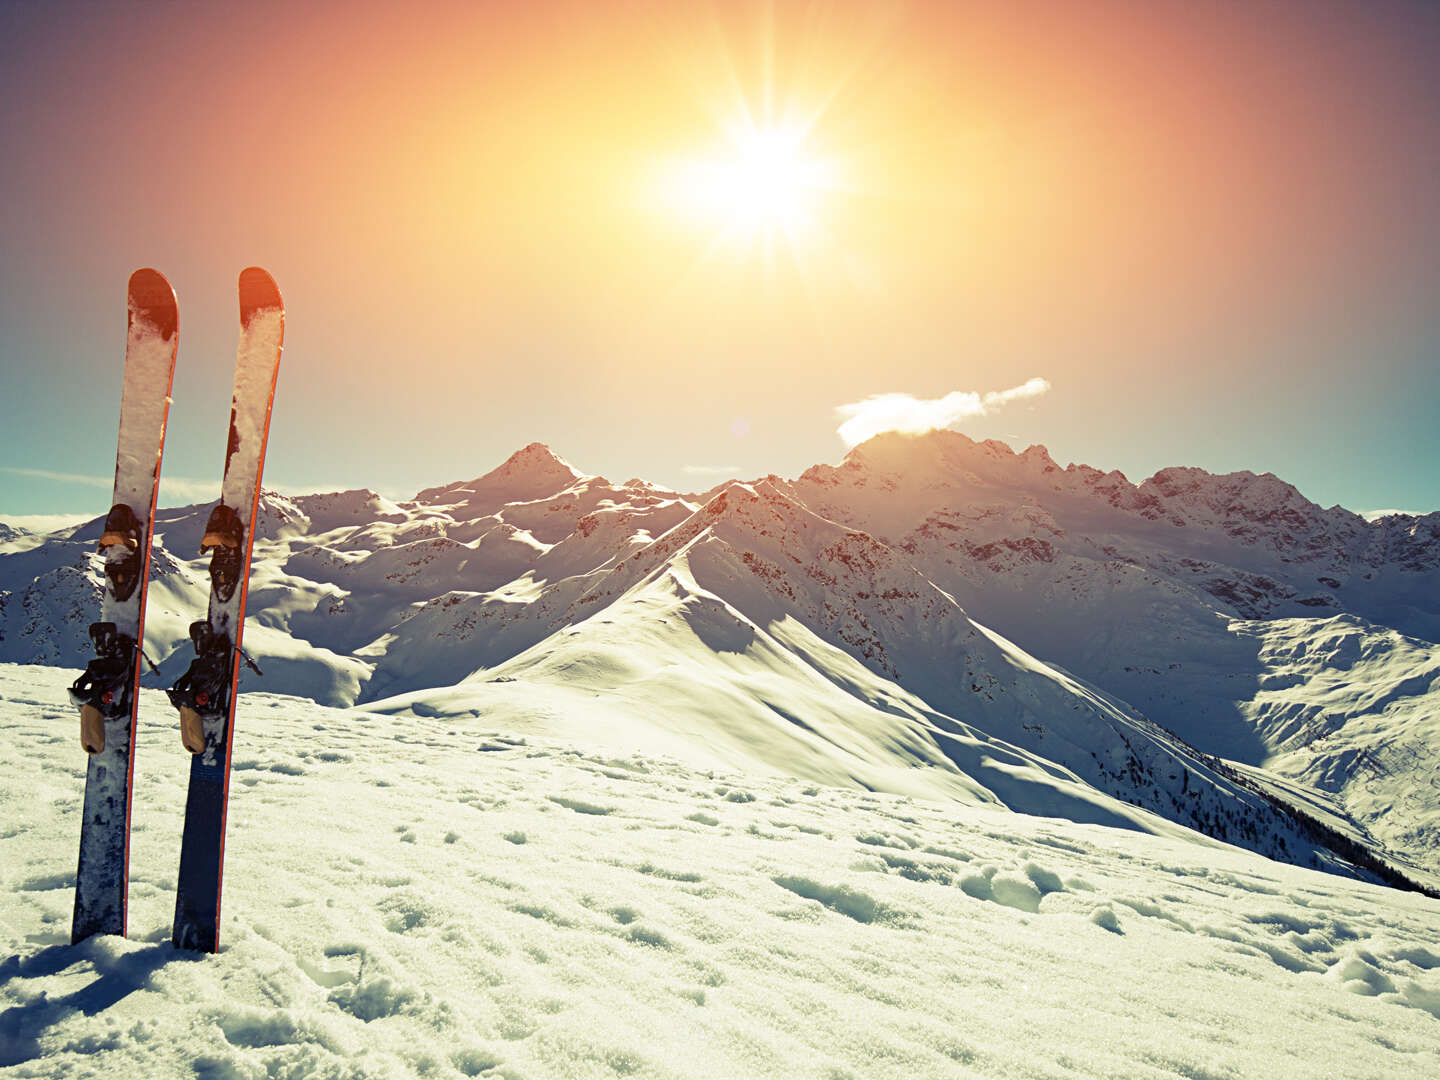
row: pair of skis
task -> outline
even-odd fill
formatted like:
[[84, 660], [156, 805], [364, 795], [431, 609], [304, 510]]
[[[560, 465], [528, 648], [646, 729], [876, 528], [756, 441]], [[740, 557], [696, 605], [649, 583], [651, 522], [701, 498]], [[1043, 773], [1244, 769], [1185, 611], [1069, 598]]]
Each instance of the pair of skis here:
[[[127, 924], [129, 843], [133, 750], [143, 649], [144, 611], [158, 484], [178, 340], [178, 311], [174, 291], [162, 274], [145, 268], [130, 276], [126, 354], [114, 496], [99, 542], [107, 573], [100, 620], [89, 628], [96, 654], [69, 693], [80, 710], [82, 744], [89, 753], [71, 942], [99, 933], [125, 935]], [[251, 267], [239, 276], [240, 335], [221, 497], [209, 516], [200, 551], [211, 555], [208, 616], [189, 627], [196, 658], [168, 693], [179, 712], [182, 743], [193, 754], [179, 869], [173, 939], [176, 947], [212, 952], [218, 949], [226, 815], [235, 704], [242, 636], [249, 567], [273, 395], [283, 341], [284, 311], [278, 288], [266, 271]]]

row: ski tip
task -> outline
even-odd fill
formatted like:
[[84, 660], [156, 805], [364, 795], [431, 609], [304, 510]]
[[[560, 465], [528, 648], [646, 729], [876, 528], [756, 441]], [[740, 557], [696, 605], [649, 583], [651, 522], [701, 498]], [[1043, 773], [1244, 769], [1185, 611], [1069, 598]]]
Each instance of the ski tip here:
[[249, 267], [242, 271], [239, 278], [239, 300], [242, 325], [248, 324], [255, 313], [263, 309], [279, 309], [283, 311], [283, 302], [277, 285], [268, 272], [258, 267]]
[[151, 268], [142, 268], [133, 272], [129, 279], [128, 290], [130, 316], [132, 320], [138, 316], [156, 327], [163, 339], [171, 339], [178, 328], [178, 311], [176, 298], [172, 287], [164, 275]]

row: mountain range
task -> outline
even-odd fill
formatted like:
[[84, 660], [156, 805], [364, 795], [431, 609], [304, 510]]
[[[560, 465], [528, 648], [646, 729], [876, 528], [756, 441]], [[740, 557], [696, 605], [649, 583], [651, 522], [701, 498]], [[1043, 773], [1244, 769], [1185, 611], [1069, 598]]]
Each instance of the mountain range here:
[[[367, 490], [262, 499], [244, 647], [266, 674], [243, 685], [353, 709], [351, 715], [480, 716], [506, 730], [670, 755], [697, 767], [733, 768], [1195, 838], [1196, 832], [1298, 864], [1434, 887], [1440, 821], [1440, 513], [1368, 520], [1341, 508], [1322, 509], [1276, 476], [1168, 468], [1136, 485], [1120, 473], [1056, 464], [1042, 446], [1017, 454], [1004, 444], [942, 430], [919, 436], [884, 434], [853, 448], [839, 466], [817, 465], [793, 480], [771, 476], [690, 493], [584, 474], [539, 443], [524, 447], [491, 472], [394, 502]], [[101, 590], [97, 519], [50, 535], [0, 533], [0, 661], [82, 667]], [[207, 563], [195, 555], [208, 506], [159, 511], [145, 646], [166, 681], [188, 664], [187, 624], [204, 610]]]

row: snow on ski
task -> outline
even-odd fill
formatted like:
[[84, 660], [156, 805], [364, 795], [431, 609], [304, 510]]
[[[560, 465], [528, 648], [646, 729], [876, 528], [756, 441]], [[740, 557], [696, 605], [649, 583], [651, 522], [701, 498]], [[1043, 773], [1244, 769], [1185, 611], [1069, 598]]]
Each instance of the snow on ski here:
[[284, 311], [278, 288], [266, 271], [251, 267], [242, 272], [239, 281], [241, 328], [221, 499], [210, 514], [200, 550], [211, 555], [211, 588], [207, 618], [191, 624], [190, 634], [198, 655], [168, 694], [180, 713], [182, 742], [192, 754], [172, 938], [176, 947], [211, 952], [218, 950], [226, 818], [234, 716], [249, 567], [274, 390], [283, 341]]
[[138, 686], [143, 656], [144, 609], [148, 580], [154, 513], [178, 339], [178, 309], [170, 283], [154, 269], [139, 269], [131, 275], [128, 288], [128, 326], [113, 500], [98, 544], [105, 561], [106, 578], [100, 619], [88, 631], [97, 654], [70, 689], [71, 700], [81, 711], [81, 740], [88, 757], [72, 929], [72, 943], [97, 933], [124, 935], [127, 919], [130, 807]]

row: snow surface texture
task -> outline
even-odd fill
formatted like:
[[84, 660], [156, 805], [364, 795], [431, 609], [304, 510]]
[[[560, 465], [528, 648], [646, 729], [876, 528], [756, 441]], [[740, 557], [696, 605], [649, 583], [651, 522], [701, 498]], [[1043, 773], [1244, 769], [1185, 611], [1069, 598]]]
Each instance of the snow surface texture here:
[[[174, 333], [167, 339], [132, 299], [129, 319], [113, 499], [113, 505], [126, 505], [143, 524], [155, 500], [177, 345]], [[133, 639], [138, 638], [142, 621], [143, 592], [138, 590], [123, 601], [106, 594], [98, 618], [115, 623], [119, 632]], [[130, 553], [121, 545], [111, 545], [104, 557], [122, 562]]]
[[259, 692], [240, 697], [226, 873], [226, 947], [214, 958], [177, 953], [169, 942], [187, 762], [170, 712], [158, 692], [145, 691], [137, 750], [131, 936], [67, 944], [82, 766], [60, 669], [0, 664], [0, 1077], [138, 1077], [873, 1078], [1281, 1077], [1418, 1078], [1440, 1075], [1440, 901], [1280, 864], [1231, 848], [842, 787], [693, 767], [656, 755], [616, 755], [591, 743], [520, 737], [481, 718], [382, 716]]
[[118, 435], [114, 502], [128, 504], [142, 521], [153, 499], [170, 400], [169, 396], [176, 350], [175, 337], [167, 338], [137, 310], [131, 312], [127, 332], [126, 369], [123, 384], [121, 414], [123, 421]]
[[[1061, 470], [1039, 446], [1024, 452], [942, 431], [920, 437], [880, 436], [790, 482], [776, 476], [692, 495], [586, 475], [535, 443], [480, 478], [426, 490], [400, 505], [366, 491], [262, 500], [245, 643], [267, 674], [244, 685], [397, 714], [491, 718], [538, 736], [602, 739], [617, 752], [666, 752], [701, 768], [733, 768], [1183, 835], [1186, 827], [1304, 865], [1336, 866], [1327, 844], [1272, 804], [1277, 799], [1421, 880], [1433, 882], [1440, 834], [1436, 636], [1440, 634], [1440, 515], [1369, 522], [1342, 509], [1321, 510], [1275, 477], [1169, 469], [1140, 484], [1077, 464]], [[0, 660], [79, 665], [98, 585], [93, 523], [46, 538], [21, 537], [0, 546]], [[205, 602], [205, 561], [192, 559], [207, 507], [161, 512], [146, 643], [170, 679], [187, 663], [186, 626]]]

